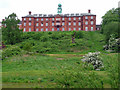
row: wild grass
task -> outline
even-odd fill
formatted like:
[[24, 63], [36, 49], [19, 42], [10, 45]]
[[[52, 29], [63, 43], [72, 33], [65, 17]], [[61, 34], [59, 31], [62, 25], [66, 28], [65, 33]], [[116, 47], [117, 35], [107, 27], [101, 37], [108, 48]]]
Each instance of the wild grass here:
[[[31, 85], [32, 82], [33, 84], [33, 85], [28, 87], [37, 88], [41, 88], [39, 87], [48, 88], [112, 88], [117, 88], [118, 77], [118, 73], [119, 72], [115, 71], [118, 66], [117, 65], [117, 54], [110, 55], [109, 53], [108, 55], [102, 54], [102, 55], [104, 63], [105, 69], [104, 71], [94, 71], [92, 65], [89, 65], [89, 66], [85, 63], [81, 61], [82, 56], [77, 57], [77, 55], [72, 57], [73, 54], [72, 53], [70, 58], [69, 55], [71, 54], [65, 56], [64, 54], [52, 55], [54, 56], [50, 55], [46, 54], [48, 55], [38, 55], [30, 56], [26, 55], [22, 56], [12, 57], [3, 61], [3, 87], [13, 87], [12, 85], [10, 86], [4, 86], [11, 83], [17, 87], [21, 87], [21, 86], [16, 86], [16, 84], [20, 83], [20, 85], [23, 83], [26, 84], [26, 88], [28, 83]], [[109, 67], [109, 66], [108, 62], [113, 64], [113, 66]], [[60, 59], [60, 60], [57, 58], [63, 58], [62, 60]], [[111, 72], [111, 70], [114, 70], [114, 72]]]

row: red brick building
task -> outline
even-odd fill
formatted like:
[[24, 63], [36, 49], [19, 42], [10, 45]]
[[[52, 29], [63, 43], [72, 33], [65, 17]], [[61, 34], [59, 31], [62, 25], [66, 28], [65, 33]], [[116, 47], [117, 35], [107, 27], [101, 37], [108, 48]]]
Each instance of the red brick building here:
[[84, 13], [78, 14], [80, 13], [72, 14], [58, 14], [54, 15], [50, 14], [49, 15], [43, 14], [33, 14], [33, 16], [30, 10], [29, 15], [22, 17], [22, 24], [23, 32], [41, 31], [74, 31], [72, 30], [81, 31], [79, 30], [88, 31], [95, 31], [96, 29], [96, 15], [90, 13], [92, 12], [89, 10], [88, 9], [88, 13]]

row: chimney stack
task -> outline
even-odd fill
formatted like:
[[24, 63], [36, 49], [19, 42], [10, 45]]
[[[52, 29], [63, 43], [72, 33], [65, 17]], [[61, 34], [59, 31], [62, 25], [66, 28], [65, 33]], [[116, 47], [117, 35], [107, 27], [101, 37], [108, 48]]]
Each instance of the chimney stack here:
[[2, 19], [2, 21], [5, 21], [5, 19]]
[[29, 15], [31, 15], [31, 11], [29, 11]]
[[91, 10], [89, 8], [88, 13], [91, 13]]

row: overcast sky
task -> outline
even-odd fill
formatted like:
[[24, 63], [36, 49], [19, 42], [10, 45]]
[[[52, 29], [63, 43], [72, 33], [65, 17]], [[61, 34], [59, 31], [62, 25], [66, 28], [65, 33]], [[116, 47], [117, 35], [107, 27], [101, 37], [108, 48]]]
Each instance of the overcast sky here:
[[118, 7], [118, 3], [120, 0], [0, 0], [0, 21], [2, 21], [2, 19], [6, 17], [10, 14], [14, 12], [15, 13], [16, 13], [19, 19], [20, 19], [20, 21], [22, 16], [26, 16], [28, 13], [28, 11], [32, 11], [32, 14], [56, 14], [57, 12], [57, 8], [59, 3], [63, 4], [62, 5], [62, 14], [65, 14], [70, 13], [68, 14], [75, 13], [87, 13], [89, 8], [90, 10], [91, 8], [91, 13], [94, 14], [96, 14], [97, 18], [96, 19], [96, 24], [100, 24], [102, 20], [101, 17], [109, 10], [113, 8], [117, 8]]

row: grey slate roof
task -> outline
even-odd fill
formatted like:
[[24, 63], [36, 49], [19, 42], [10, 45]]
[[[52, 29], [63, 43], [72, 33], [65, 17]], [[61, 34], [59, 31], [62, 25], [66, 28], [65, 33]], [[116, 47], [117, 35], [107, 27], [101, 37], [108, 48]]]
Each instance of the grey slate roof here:
[[[76, 13], [77, 14], [72, 13], [70, 14], [58, 14], [61, 16], [68, 16], [66, 17], [70, 16], [68, 17], [75, 16], [85, 16], [94, 15], [96, 14], [86, 13], [80, 13], [82, 14]], [[25, 17], [55, 17], [57, 14], [52, 15], [54, 14], [47, 14], [49, 15], [45, 14], [35, 14], [31, 15], [23, 16]]]

